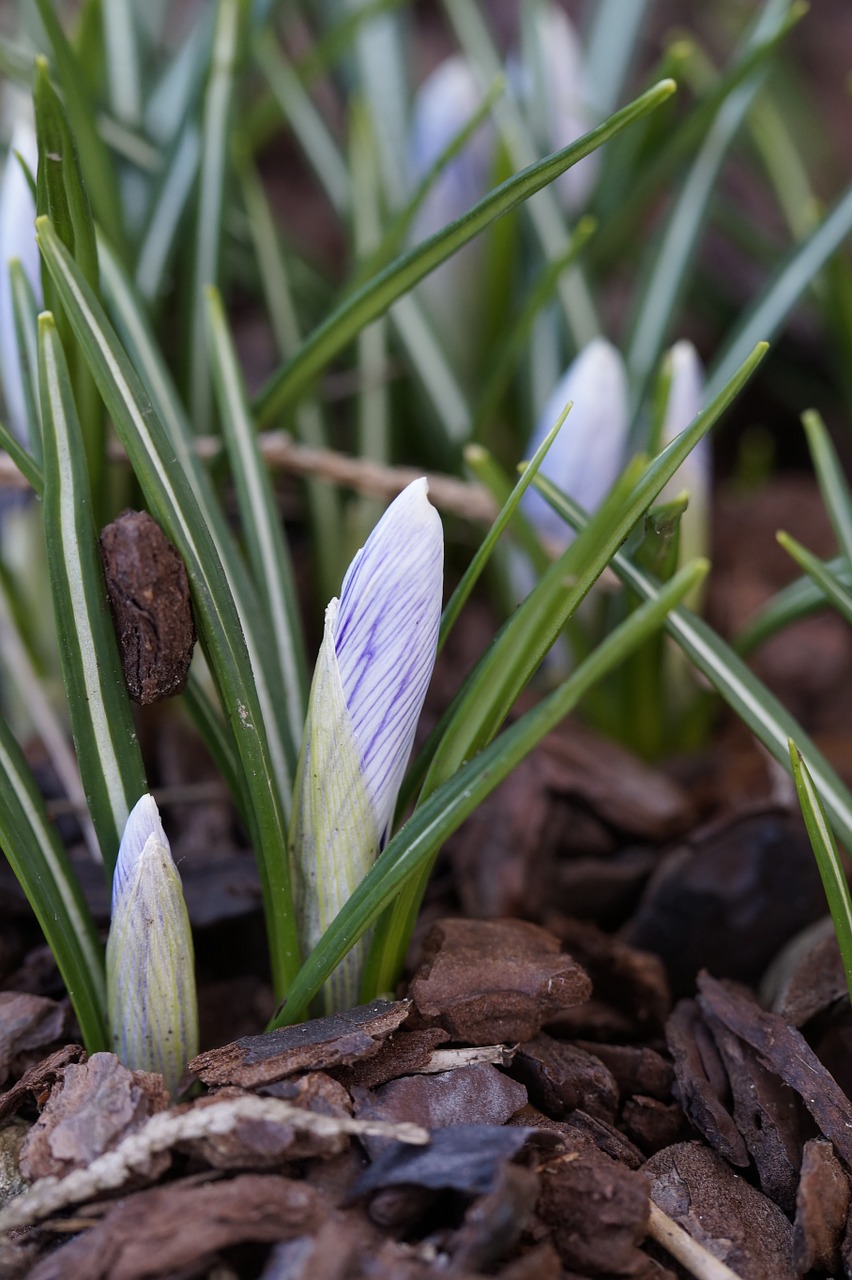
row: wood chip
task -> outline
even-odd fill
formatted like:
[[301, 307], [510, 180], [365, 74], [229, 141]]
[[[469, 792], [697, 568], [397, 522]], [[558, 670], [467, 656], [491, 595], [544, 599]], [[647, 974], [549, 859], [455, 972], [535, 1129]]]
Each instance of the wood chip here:
[[810, 1140], [805, 1144], [796, 1201], [794, 1228], [794, 1260], [801, 1275], [813, 1271], [837, 1275], [841, 1265], [841, 1245], [852, 1199], [848, 1177], [834, 1154], [831, 1144], [823, 1140]]

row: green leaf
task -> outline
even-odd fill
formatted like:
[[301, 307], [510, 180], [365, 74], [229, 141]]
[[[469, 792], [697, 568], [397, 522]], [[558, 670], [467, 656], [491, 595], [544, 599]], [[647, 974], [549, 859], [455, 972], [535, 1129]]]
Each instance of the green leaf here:
[[52, 316], [47, 312], [39, 318], [39, 367], [44, 426], [44, 476], [43, 509], [47, 554], [65, 685], [81, 776], [105, 865], [111, 872], [129, 811], [147, 786], [106, 593], [79, 426], [65, 359]]
[[[746, 656], [780, 630], [828, 605], [825, 596], [815, 582], [806, 577], [797, 580], [775, 594], [746, 625], [736, 638], [735, 647], [739, 656]], [[826, 568], [847, 588], [852, 587], [852, 568], [845, 557], [837, 557], [826, 563]]]
[[45, 805], [23, 755], [4, 721], [0, 718], [0, 787], [3, 799], [0, 808], [0, 845], [34, 912], [62, 976], [89, 1054], [110, 1048], [106, 1022], [106, 998], [102, 951], [97, 931], [56, 830], [50, 822]]
[[284, 700], [280, 708], [291, 742], [300, 743], [307, 712], [307, 672], [293, 570], [269, 473], [258, 448], [256, 430], [250, 416], [245, 390], [220, 296], [212, 287], [208, 292], [208, 308], [214, 374], [224, 435], [236, 487], [242, 526], [250, 562], [273, 640], [278, 676]]
[[615, 110], [632, 61], [641, 40], [648, 7], [648, 0], [633, 0], [626, 6], [619, 0], [599, 0], [592, 11], [586, 58], [586, 77], [589, 91], [596, 108], [603, 115]]
[[837, 609], [848, 623], [852, 626], [852, 593], [826, 566], [821, 560], [810, 552], [795, 539], [780, 530], [776, 536], [779, 543], [805, 572], [810, 576], [820, 589], [825, 599]]
[[852, 1001], [852, 902], [844, 868], [817, 789], [801, 752], [791, 738], [789, 748], [793, 776], [807, 831], [819, 870], [834, 925], [850, 996]]
[[[8, 263], [18, 356], [27, 424], [27, 434], [32, 463], [40, 469], [42, 454], [41, 429], [38, 401], [37, 317], [40, 309], [31, 284], [20, 260], [13, 259]], [[26, 475], [32, 484], [33, 477]], [[33, 484], [38, 492], [40, 486]]]
[[852, 500], [839, 459], [820, 415], [814, 411], [807, 411], [802, 416], [812, 460], [818, 481], [821, 495], [833, 527], [840, 551], [852, 563]]
[[130, 127], [138, 127], [142, 121], [141, 54], [136, 23], [135, 6], [131, 0], [103, 0], [101, 7], [104, 35], [105, 57], [111, 109], [117, 120]]
[[205, 289], [218, 283], [225, 189], [228, 178], [228, 144], [234, 82], [241, 35], [242, 16], [246, 8], [244, 0], [217, 0], [215, 29], [203, 110], [192, 284], [189, 348], [189, 381], [191, 414], [196, 430], [202, 432], [209, 429], [211, 402], [211, 386], [208, 355]]
[[135, 273], [136, 284], [143, 298], [150, 302], [159, 296], [168, 265], [178, 250], [177, 239], [183, 217], [192, 192], [196, 185], [201, 146], [198, 128], [194, 121], [190, 121], [179, 134], [164, 168], [146, 225], [144, 237], [138, 254]]
[[282, 851], [286, 846], [285, 779], [275, 775], [252, 670], [235, 605], [211, 533], [201, 514], [189, 480], [143, 386], [101, 308], [47, 219], [38, 219], [36, 227], [40, 248], [152, 513], [183, 557], [190, 583], [196, 622], [237, 747], [251, 800], [250, 834], [259, 866], [269, 940], [274, 987], [279, 997], [283, 995], [298, 964], [290, 888]]
[[[725, 157], [765, 76], [765, 66], [757, 70], [725, 100], [679, 191], [655, 256], [653, 269], [635, 308], [626, 358], [636, 394], [636, 404], [641, 399], [657, 365], [689, 272], [694, 261], [694, 252]], [[744, 44], [744, 51], [770, 37], [787, 21], [791, 0], [768, 0]], [[753, 328], [747, 348], [738, 345], [736, 365], [726, 364], [726, 380], [758, 339], [770, 336], [762, 325], [755, 339]], [[707, 394], [714, 394], [721, 383], [717, 380]]]
[[[575, 706], [586, 691], [659, 627], [666, 613], [708, 571], [706, 561], [687, 567], [661, 592], [658, 600], [639, 609], [590, 656], [554, 693], [525, 715], [432, 794], [397, 833], [311, 953], [293, 985], [287, 1004], [271, 1025], [276, 1026], [297, 1021], [326, 978], [344, 956], [413, 877], [419, 877], [432, 862], [440, 846], [555, 725]], [[393, 965], [383, 967], [374, 953], [363, 990], [374, 993], [392, 986], [396, 976]], [[397, 940], [397, 951], [405, 951], [405, 940]]]
[[298, 353], [273, 376], [260, 393], [254, 406], [261, 427], [296, 399], [336, 354], [344, 348], [368, 322], [380, 315], [425, 276], [495, 220], [543, 188], [572, 165], [672, 95], [675, 85], [664, 80], [604, 123], [568, 147], [508, 179], [457, 220], [397, 260], [340, 305], [302, 345]]
[[122, 204], [119, 194], [116, 171], [96, 124], [96, 113], [88, 95], [87, 83], [78, 58], [64, 34], [52, 0], [34, 0], [50, 43], [58, 79], [65, 101], [72, 131], [79, 147], [81, 167], [87, 191], [98, 221], [111, 241], [123, 256], [126, 250], [122, 214]]

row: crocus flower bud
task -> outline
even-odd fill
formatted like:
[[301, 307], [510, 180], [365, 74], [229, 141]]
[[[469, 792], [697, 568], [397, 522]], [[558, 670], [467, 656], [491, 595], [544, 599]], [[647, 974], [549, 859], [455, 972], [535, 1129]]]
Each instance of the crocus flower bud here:
[[[553, 391], [542, 412], [528, 448], [528, 456], [533, 455], [570, 401], [574, 405], [543, 461], [539, 472], [588, 511], [593, 513], [611, 488], [623, 465], [629, 422], [626, 373], [621, 355], [612, 344], [603, 339], [594, 339], [576, 357]], [[542, 539], [555, 553], [563, 550], [573, 538], [571, 530], [532, 486], [522, 498], [522, 510]]]
[[[513, 68], [513, 78], [520, 96], [528, 101], [542, 145], [553, 152], [566, 147], [593, 127], [594, 117], [586, 84], [584, 51], [575, 29], [565, 13], [554, 4], [530, 5], [525, 12], [522, 68]], [[556, 179], [556, 187], [567, 210], [574, 212], [583, 209], [596, 179], [599, 163], [599, 153], [591, 153]]]
[[192, 936], [180, 880], [153, 796], [143, 795], [128, 817], [118, 854], [113, 883], [112, 918], [106, 954], [108, 1011], [114, 1051], [123, 1063], [130, 1068], [161, 1073], [171, 1094], [175, 1094], [188, 1060], [198, 1052], [198, 1023]]
[[[326, 610], [324, 635], [315, 670], [295, 792], [290, 851], [297, 916], [304, 950], [312, 948], [366, 874], [390, 832], [397, 798], [435, 658], [442, 599], [443, 543], [440, 519], [427, 498], [427, 482], [422, 479], [413, 482], [395, 499], [352, 562], [344, 578], [340, 599], [333, 599]], [[324, 989], [324, 999], [328, 1012], [357, 1002], [364, 940], [347, 955]]]
[[[689, 496], [688, 507], [681, 520], [681, 562], [706, 553], [709, 541], [709, 514], [711, 498], [712, 465], [710, 439], [706, 434], [690, 453], [661, 492], [660, 501], [672, 500], [686, 490]], [[683, 340], [676, 343], [668, 354], [669, 390], [661, 432], [660, 448], [665, 447], [687, 427], [704, 406], [704, 377], [700, 358], [691, 342]]]
[[28, 122], [18, 121], [15, 126], [0, 185], [0, 373], [9, 429], [22, 442], [28, 441], [28, 424], [15, 325], [9, 269], [10, 260], [20, 260], [37, 298], [41, 300], [41, 286], [38, 251], [35, 239], [34, 225], [36, 210], [32, 192], [18, 157], [22, 158], [34, 174], [37, 160], [37, 148], [34, 130]]
[[[482, 103], [483, 94], [473, 70], [461, 55], [444, 60], [424, 81], [414, 99], [409, 144], [409, 159], [412, 183], [421, 181]], [[493, 160], [495, 141], [493, 126], [484, 121], [456, 156], [437, 175], [419, 210], [412, 229], [412, 242], [419, 243], [462, 215], [487, 192]], [[476, 279], [481, 253], [480, 241], [472, 241], [428, 276], [418, 288], [448, 346], [464, 354], [470, 346], [470, 325], [475, 319], [475, 307], [479, 292]]]

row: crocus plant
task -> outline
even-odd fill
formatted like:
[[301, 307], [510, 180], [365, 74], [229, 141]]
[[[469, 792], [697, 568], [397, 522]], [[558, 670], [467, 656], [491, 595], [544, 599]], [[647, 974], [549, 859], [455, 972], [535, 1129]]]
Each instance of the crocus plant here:
[[180, 879], [153, 797], [145, 794], [132, 809], [125, 827], [114, 872], [110, 929], [106, 953], [108, 1019], [114, 1051], [124, 1064], [134, 1069], [161, 1073], [172, 1096], [176, 1093], [187, 1062], [198, 1051], [198, 1022], [192, 937]]
[[[323, 639], [315, 670], [297, 780], [289, 851], [302, 947], [308, 953], [369, 870], [390, 833], [398, 794], [434, 663], [441, 609], [443, 570], [443, 540], [440, 519], [427, 498], [427, 481], [421, 478], [408, 486], [390, 506], [346, 572], [340, 596], [327, 606]], [[323, 997], [327, 1011], [344, 1007], [358, 999], [364, 940], [348, 954], [326, 986]]]

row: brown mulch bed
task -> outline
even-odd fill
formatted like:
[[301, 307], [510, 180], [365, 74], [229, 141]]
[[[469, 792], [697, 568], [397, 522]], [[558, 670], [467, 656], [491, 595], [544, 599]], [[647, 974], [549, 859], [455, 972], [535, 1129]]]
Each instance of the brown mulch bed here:
[[[651, 768], [572, 721], [545, 741], [448, 844], [437, 869], [401, 997], [264, 1036], [272, 1000], [265, 986], [256, 878], [226, 800], [213, 792], [203, 806], [172, 801], [168, 814], [197, 936], [204, 1050], [190, 1066], [197, 1092], [170, 1110], [158, 1078], [129, 1072], [110, 1054], [84, 1055], [52, 964], [11, 881], [2, 880], [0, 953], [0, 1275], [115, 1280], [195, 1276], [306, 1280], [497, 1276], [507, 1280], [591, 1277], [739, 1276], [746, 1280], [852, 1275], [852, 1074], [849, 1051], [852, 1024], [846, 984], [809, 845], [786, 778], [735, 724], [723, 719], [705, 752]], [[852, 684], [852, 643], [826, 615], [759, 654], [761, 673], [806, 720], [847, 780], [852, 759], [843, 703]], [[720, 626], [734, 630], [784, 573], [767, 530], [783, 520], [813, 545], [822, 538], [812, 486], [790, 480], [747, 506], [753, 547], [773, 547], [765, 563], [721, 548], [712, 609]], [[197, 776], [197, 764], [156, 708], [148, 722], [149, 754], [157, 780], [174, 788]], [[436, 699], [451, 692], [471, 654], [455, 649], [436, 683]], [[733, 501], [717, 524], [740, 551], [744, 535]], [[475, 611], [454, 642], [476, 651], [483, 639]], [[96, 873], [86, 888], [103, 918], [106, 904]]]

